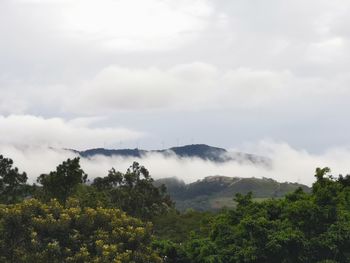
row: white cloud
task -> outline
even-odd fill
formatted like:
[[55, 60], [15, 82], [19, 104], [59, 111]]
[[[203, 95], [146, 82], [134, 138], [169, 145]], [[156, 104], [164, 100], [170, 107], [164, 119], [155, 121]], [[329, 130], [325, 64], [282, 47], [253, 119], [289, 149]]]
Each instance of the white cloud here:
[[52, 111], [54, 110], [57, 116], [62, 110], [62, 106], [63, 102], [71, 91], [69, 87], [64, 85], [46, 84], [37, 84], [32, 81], [17, 80], [13, 81], [0, 77], [0, 89], [1, 93], [0, 102], [0, 115], [17, 114], [17, 115], [29, 113], [36, 109], [37, 110]]
[[[339, 73], [333, 76], [300, 76], [287, 69], [282, 70], [246, 68], [242, 67], [224, 69], [208, 63], [199, 62], [184, 64], [178, 64], [169, 68], [153, 67], [129, 67], [113, 65], [104, 68], [88, 79], [65, 84], [59, 84], [37, 85], [23, 81], [10, 81], [0, 78], [0, 83], [3, 95], [0, 99], [0, 114], [19, 114], [43, 112], [53, 112], [57, 115], [66, 114], [80, 114], [93, 116], [100, 115], [110, 116], [119, 111], [128, 111], [139, 112], [145, 110], [175, 110], [188, 111], [211, 110], [241, 110], [261, 108], [268, 109], [278, 107], [289, 110], [294, 109], [296, 101], [301, 105], [312, 105], [315, 109], [324, 105], [316, 104], [315, 100], [330, 99], [336, 101], [350, 94], [348, 86], [349, 80], [346, 74]], [[314, 55], [319, 51], [313, 50]]]
[[198, 0], [189, 2], [184, 0], [173, 2], [174, 1], [148, 0], [141, 1], [131, 0], [121, 0], [117, 1], [109, 0], [98, 1], [92, 0], [78, 0], [69, 2], [63, 11], [62, 26], [63, 32], [71, 32], [73, 36], [99, 43], [105, 48], [113, 50], [123, 50], [127, 51], [136, 50], [152, 50], [171, 49], [186, 42], [192, 38], [206, 26], [206, 20], [211, 13], [211, 8], [207, 0]]
[[5, 157], [10, 158], [14, 160], [14, 166], [18, 167], [20, 171], [25, 171], [27, 174], [29, 183], [34, 183], [39, 175], [44, 173], [48, 173], [56, 168], [62, 162], [69, 158], [74, 158], [76, 155], [72, 152], [64, 150], [49, 148], [46, 146], [33, 145], [23, 146], [17, 146], [2, 143], [0, 146], [0, 154]]
[[313, 43], [309, 45], [307, 55], [307, 59], [315, 63], [322, 63], [326, 64], [329, 63], [333, 63], [343, 59], [343, 55], [346, 53], [346, 44], [344, 39], [340, 37], [336, 37], [334, 38], [328, 39], [324, 41], [316, 42], [318, 43]]
[[37, 145], [66, 148], [84, 149], [87, 148], [100, 147], [106, 143], [112, 144], [121, 140], [125, 141], [137, 139], [145, 135], [143, 133], [123, 128], [100, 128], [92, 127], [92, 123], [96, 122], [96, 119], [74, 119], [70, 121], [66, 121], [60, 118], [52, 118], [46, 119], [39, 117], [28, 115], [11, 115], [6, 117], [0, 115], [0, 143], [8, 145], [29, 145], [27, 146]]
[[[33, 6], [37, 9], [54, 14], [55, 18], [55, 23], [51, 25], [51, 30], [61, 37], [80, 44], [90, 44], [109, 51], [134, 51], [149, 50], [156, 51], [172, 49], [193, 40], [206, 26], [213, 11], [210, 2], [206, 0], [197, 0], [189, 2], [184, 0], [170, 1], [172, 0], [145, 0], [141, 1], [135, 0], [76, 0], [72, 1], [64, 0], [52, 0], [48, 1], [38, 0], [16, 0], [17, 4], [29, 7]], [[36, 25], [40, 27], [46, 25]]]
[[[246, 140], [263, 138], [271, 135], [297, 144], [311, 141], [320, 148], [337, 143], [347, 143], [347, 113], [350, 109], [346, 98], [350, 97], [349, 80], [350, 59], [349, 24], [350, 1], [346, 0], [299, 0], [291, 1], [269, 0], [265, 1], [227, 0], [143, 0], [0, 0], [0, 92], [0, 114], [25, 114], [66, 117], [103, 115], [110, 119], [103, 124], [113, 126], [112, 120], [125, 118], [131, 126], [138, 127], [143, 125], [153, 132], [153, 136], [170, 141], [179, 136], [190, 137], [200, 137], [209, 142], [212, 137], [221, 133], [217, 130], [205, 138], [195, 126], [200, 119], [201, 125], [211, 127], [213, 122], [227, 132], [220, 142], [224, 145], [239, 143], [241, 137], [234, 142], [230, 133], [238, 115], [245, 122], [236, 127]], [[164, 136], [166, 127], [162, 125], [170, 116], [182, 121]], [[332, 133], [321, 132], [319, 127], [325, 127], [325, 117], [331, 126], [337, 127], [337, 137]], [[292, 129], [280, 129], [279, 125], [288, 123], [290, 117], [294, 120]], [[309, 134], [301, 133], [307, 127], [318, 127], [318, 131]], [[115, 113], [121, 110], [129, 110], [125, 115]], [[157, 109], [153, 117], [148, 109]], [[178, 113], [171, 110], [183, 110]]]
[[[348, 75], [341, 72], [330, 76], [325, 75], [309, 76], [298, 75], [287, 69], [280, 70], [266, 69], [260, 69], [241, 67], [224, 69], [208, 63], [198, 62], [185, 64], [179, 64], [165, 69], [157, 67], [125, 67], [114, 65], [105, 68], [100, 71], [92, 78], [80, 83], [70, 98], [65, 99], [63, 108], [67, 111], [89, 114], [99, 112], [108, 113], [125, 110], [138, 111], [153, 109], [166, 110], [196, 111], [201, 110], [229, 110], [262, 108], [269, 109], [278, 107], [282, 109], [293, 110], [297, 102], [299, 106], [312, 105], [317, 109], [322, 109], [324, 104], [317, 102], [323, 100], [341, 101], [346, 95], [350, 95]], [[325, 50], [321, 49], [312, 51], [314, 59], [327, 60], [335, 56], [340, 57], [340, 50], [327, 50], [335, 45], [342, 45], [341, 40], [335, 40], [325, 44]], [[318, 56], [318, 52], [326, 52], [329, 56]], [[308, 110], [307, 106], [304, 110]]]
[[[256, 144], [251, 144], [249, 148], [251, 151], [265, 155], [272, 159], [273, 164], [271, 168], [252, 165], [245, 163], [241, 164], [233, 162], [219, 164], [194, 158], [195, 159], [181, 159], [174, 157], [165, 157], [159, 154], [151, 154], [142, 159], [134, 158], [128, 158], [96, 156], [90, 159], [81, 159], [82, 168], [89, 174], [89, 178], [92, 179], [98, 176], [106, 176], [109, 169], [113, 167], [120, 171], [125, 172], [127, 168], [131, 165], [133, 161], [137, 161], [149, 170], [153, 178], [162, 178], [175, 176], [182, 179], [188, 183], [213, 175], [221, 175], [233, 177], [255, 177], [259, 178], [263, 177], [272, 178], [281, 182], [297, 182], [310, 185], [315, 181], [314, 174], [315, 168], [329, 166], [332, 170], [334, 175], [341, 173], [345, 174], [349, 172], [348, 161], [350, 157], [350, 149], [344, 148], [330, 149], [321, 154], [313, 154], [306, 151], [296, 149], [283, 142], [262, 141]], [[34, 182], [37, 176], [55, 169], [56, 166], [67, 158], [71, 158], [75, 156], [72, 152], [39, 146], [17, 147], [0, 144], [0, 153], [8, 157], [13, 158], [16, 166], [21, 170], [27, 171], [31, 182]]]
[[169, 69], [151, 68], [134, 69], [117, 66], [113, 66], [103, 69], [91, 80], [84, 83], [77, 92], [82, 95], [74, 97], [69, 101], [70, 107], [78, 107], [74, 110], [92, 111], [160, 109], [175, 109], [188, 110], [226, 108], [247, 108], [261, 105], [283, 97], [289, 90], [294, 77], [287, 71], [254, 70], [247, 68], [241, 68], [229, 70], [221, 70], [210, 64], [197, 62], [189, 64], [178, 65]]
[[[346, 35], [340, 28], [347, 24], [348, 4], [345, 0], [295, 1], [286, 3], [274, 0], [261, 2], [197, 0], [193, 1], [153, 0], [140, 1], [136, 0], [74, 0], [20, 0], [12, 1], [6, 0], [0, 3], [0, 32], [3, 36], [0, 46], [0, 52], [4, 66], [0, 65], [1, 71], [7, 73], [9, 80], [16, 79], [16, 83], [6, 83], [0, 78], [0, 87], [4, 95], [0, 100], [0, 113], [31, 113], [33, 108], [42, 107], [47, 111], [57, 113], [64, 110], [69, 114], [73, 106], [66, 108], [69, 93], [73, 93], [78, 83], [84, 83], [74, 96], [82, 96], [80, 105], [88, 112], [87, 107], [93, 106], [91, 112], [126, 109], [136, 110], [149, 109], [197, 109], [263, 106], [282, 99], [287, 95], [297, 94], [305, 100], [317, 85], [324, 86], [339, 82], [335, 75], [341, 72], [347, 73], [349, 66], [347, 53], [349, 46]], [[191, 63], [191, 61], [205, 61], [205, 63]], [[121, 51], [116, 55], [115, 50]]]

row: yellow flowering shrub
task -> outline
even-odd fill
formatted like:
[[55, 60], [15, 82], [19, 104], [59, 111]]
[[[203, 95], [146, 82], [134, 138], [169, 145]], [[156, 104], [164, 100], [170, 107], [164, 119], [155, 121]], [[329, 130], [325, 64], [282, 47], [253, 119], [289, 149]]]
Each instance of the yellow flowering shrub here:
[[34, 198], [15, 205], [0, 205], [0, 262], [24, 262], [28, 263], [53, 262], [91, 262], [102, 263], [106, 262], [132, 263], [156, 263], [161, 261], [158, 255], [152, 251], [150, 244], [152, 240], [151, 225], [134, 218], [128, 216], [123, 212], [117, 209], [101, 208], [81, 208], [77, 202], [68, 202], [66, 207], [61, 206], [58, 202], [54, 200], [47, 204], [42, 203]]

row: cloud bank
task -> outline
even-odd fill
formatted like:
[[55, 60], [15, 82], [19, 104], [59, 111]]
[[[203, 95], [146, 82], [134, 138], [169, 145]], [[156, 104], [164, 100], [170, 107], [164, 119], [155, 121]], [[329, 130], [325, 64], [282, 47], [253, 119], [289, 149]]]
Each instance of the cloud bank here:
[[[264, 141], [249, 147], [272, 159], [272, 168], [267, 168], [262, 166], [231, 162], [219, 164], [199, 159], [181, 159], [174, 157], [165, 157], [159, 154], [151, 154], [142, 159], [134, 158], [126, 158], [97, 156], [90, 159], [82, 159], [81, 162], [82, 167], [89, 175], [90, 180], [98, 176], [106, 176], [109, 169], [113, 167], [120, 171], [125, 172], [127, 168], [131, 165], [133, 161], [137, 161], [149, 170], [153, 178], [177, 177], [188, 183], [213, 175], [221, 175], [233, 177], [255, 177], [259, 178], [263, 177], [272, 178], [280, 182], [297, 182], [310, 185], [314, 182], [314, 172], [316, 167], [322, 167], [329, 166], [336, 175], [349, 172], [348, 163], [350, 156], [350, 149], [331, 149], [321, 154], [312, 154], [304, 150], [298, 150], [291, 147], [285, 143], [281, 143]], [[60, 150], [44, 147], [17, 147], [6, 145], [0, 145], [0, 152], [8, 157], [13, 158], [16, 166], [28, 173], [30, 182], [34, 182], [37, 176], [55, 169], [57, 165], [66, 159], [74, 157], [74, 153], [64, 150]]]
[[29, 115], [11, 115], [6, 117], [0, 115], [0, 143], [10, 145], [19, 145], [68, 148], [81, 149], [98, 147], [106, 143], [112, 144], [114, 142], [134, 140], [144, 136], [143, 133], [123, 128], [109, 128], [93, 127], [93, 124], [99, 120], [98, 118], [85, 118], [73, 119], [69, 121], [59, 118], [50, 118], [46, 119], [41, 117], [37, 117]]
[[[132, 69], [118, 66], [111, 66], [102, 70], [92, 79], [84, 83], [77, 91], [81, 96], [73, 96], [67, 107], [77, 111], [93, 112], [100, 111], [106, 112], [110, 111], [162, 109], [173, 110], [196, 110], [225, 108], [230, 109], [244, 109], [266, 105], [277, 100], [291, 99], [290, 95], [298, 96], [298, 89], [292, 87], [299, 83], [289, 71], [254, 70], [249, 68], [241, 68], [225, 70], [221, 70], [213, 65], [206, 63], [197, 62], [175, 66], [169, 69], [149, 68]], [[303, 96], [310, 91], [302, 91]]]

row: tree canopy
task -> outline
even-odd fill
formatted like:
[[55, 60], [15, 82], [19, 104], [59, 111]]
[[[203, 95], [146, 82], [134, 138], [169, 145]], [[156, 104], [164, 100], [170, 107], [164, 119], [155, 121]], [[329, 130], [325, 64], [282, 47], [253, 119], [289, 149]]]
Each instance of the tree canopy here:
[[164, 186], [156, 186], [147, 169], [135, 161], [125, 173], [111, 169], [105, 177], [97, 177], [90, 186], [87, 182], [87, 176], [80, 166], [79, 158], [69, 159], [58, 166], [55, 171], [39, 176], [38, 181], [41, 185], [34, 187], [33, 195], [28, 193], [26, 184], [27, 176], [13, 167], [13, 161], [0, 155], [0, 228], [0, 262], [133, 262], [137, 263], [156, 262], [181, 263], [350, 263], [350, 175], [333, 177], [328, 167], [315, 169], [316, 182], [312, 185], [311, 192], [304, 192], [301, 187], [282, 198], [273, 198], [259, 202], [254, 201], [253, 194], [236, 194], [234, 198], [236, 207], [215, 213], [192, 211], [181, 213], [177, 211]]
[[350, 262], [350, 197], [349, 176], [336, 179], [329, 175], [330, 168], [318, 168], [315, 175], [317, 179], [312, 188], [313, 192], [309, 194], [305, 193], [300, 189], [282, 199], [272, 199], [261, 203], [253, 202], [251, 195], [237, 195], [235, 199], [238, 204], [236, 209], [224, 211], [213, 220], [209, 236], [193, 237], [187, 244], [187, 252], [191, 262], [207, 262], [238, 263], [242, 262], [261, 263], [275, 263], [283, 262], [288, 263], [309, 262]]
[[111, 262], [128, 263], [133, 262], [138, 263], [161, 262], [161, 260], [151, 248], [152, 237], [150, 224], [128, 216], [123, 212], [117, 209], [99, 208], [95, 209], [87, 207], [83, 209], [76, 200], [69, 200], [65, 208], [57, 201], [53, 200], [46, 204], [34, 199], [14, 205], [8, 206], [0, 206], [0, 262], [35, 263], [88, 262], [104, 263]]
[[8, 158], [4, 158], [1, 154], [0, 156], [0, 202], [8, 204], [9, 203], [14, 203], [20, 201], [23, 197], [25, 193], [26, 187], [27, 177], [26, 172], [20, 173], [17, 167], [13, 167], [13, 160]]
[[58, 199], [61, 203], [65, 203], [69, 196], [71, 196], [80, 184], [85, 183], [87, 178], [87, 174], [81, 169], [80, 164], [80, 158], [76, 157], [78, 158], [70, 159], [65, 161], [61, 164], [57, 166], [56, 171], [53, 171], [48, 174], [43, 174], [38, 177], [37, 182], [41, 184], [43, 192], [43, 197], [49, 200], [52, 198]]
[[148, 170], [143, 166], [136, 162], [134, 162], [125, 173], [117, 172], [113, 167], [109, 172], [107, 176], [102, 178], [99, 177], [94, 179], [92, 186], [101, 191], [106, 192], [112, 205], [118, 207], [130, 215], [144, 219], [150, 219], [167, 211], [168, 209], [173, 208], [174, 205], [166, 191], [164, 185], [157, 187], [153, 184], [154, 180], [150, 175]]

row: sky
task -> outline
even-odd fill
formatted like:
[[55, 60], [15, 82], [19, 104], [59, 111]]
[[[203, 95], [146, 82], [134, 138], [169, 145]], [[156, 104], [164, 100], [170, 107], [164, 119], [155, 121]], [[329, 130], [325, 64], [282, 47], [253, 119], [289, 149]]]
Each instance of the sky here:
[[[282, 156], [286, 148], [302, 156], [312, 156], [307, 171], [319, 164], [319, 160], [332, 164], [344, 173], [344, 161], [348, 155], [350, 143], [348, 118], [350, 91], [350, 2], [346, 0], [191, 0], [0, 0], [0, 149], [15, 149], [21, 147], [85, 149], [99, 147], [156, 149], [195, 143], [203, 143], [228, 149], [268, 155], [272, 150]], [[16, 149], [8, 152], [16, 156]], [[300, 164], [290, 162], [291, 167]]]

